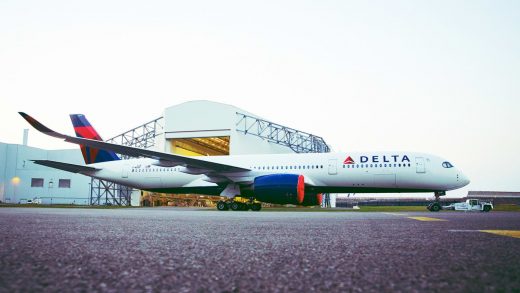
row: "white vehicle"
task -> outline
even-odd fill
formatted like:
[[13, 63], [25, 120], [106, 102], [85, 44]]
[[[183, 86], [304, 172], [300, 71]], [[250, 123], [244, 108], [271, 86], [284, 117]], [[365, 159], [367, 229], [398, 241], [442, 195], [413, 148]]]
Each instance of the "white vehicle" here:
[[[280, 204], [311, 205], [321, 205], [321, 193], [385, 193], [408, 192], [433, 192], [437, 198], [449, 190], [458, 189], [470, 183], [469, 179], [458, 169], [445, 159], [430, 154], [398, 151], [386, 152], [285, 154], [255, 155], [239, 155], [204, 157], [190, 157], [103, 142], [100, 136], [83, 115], [73, 113], [71, 117], [77, 137], [60, 134], [46, 127], [32, 117], [24, 113], [20, 113], [31, 125], [42, 133], [80, 145], [87, 166], [47, 160], [33, 160], [38, 164], [113, 182], [143, 190], [167, 193], [191, 193], [217, 195], [233, 198], [239, 195], [250, 200], [245, 207], [254, 210], [260, 210], [260, 203], [255, 201]], [[236, 209], [237, 206], [244, 209], [244, 202], [239, 205], [232, 201], [217, 204], [218, 210]], [[142, 158], [120, 160], [116, 153]]]
[[488, 212], [492, 210], [493, 209], [493, 205], [491, 202], [487, 202], [481, 201], [477, 199], [468, 199], [464, 202], [458, 203], [454, 203], [447, 206], [443, 206], [442, 209], [461, 211], [479, 211]]
[[21, 199], [19, 203], [22, 204], [41, 204], [42, 202], [43, 201], [39, 198], [36, 198], [32, 199]]

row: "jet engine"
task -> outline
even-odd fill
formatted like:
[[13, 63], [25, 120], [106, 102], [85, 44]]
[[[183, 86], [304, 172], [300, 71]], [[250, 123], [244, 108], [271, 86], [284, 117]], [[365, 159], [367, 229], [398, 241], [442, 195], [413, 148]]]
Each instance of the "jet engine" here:
[[278, 204], [291, 204], [300, 205], [304, 202], [305, 194], [305, 190], [304, 175], [288, 174], [273, 174], [257, 177], [254, 181], [253, 191], [256, 199], [263, 202]]

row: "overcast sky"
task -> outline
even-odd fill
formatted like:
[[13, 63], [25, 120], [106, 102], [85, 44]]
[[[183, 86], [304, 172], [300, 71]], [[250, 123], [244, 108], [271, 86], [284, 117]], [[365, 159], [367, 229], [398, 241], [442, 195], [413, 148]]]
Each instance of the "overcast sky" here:
[[[68, 113], [84, 113], [106, 139], [162, 115], [163, 108], [194, 99], [207, 99], [231, 104], [278, 123], [322, 136], [336, 151], [405, 150], [433, 153], [449, 159], [473, 180], [468, 188], [451, 193], [463, 195], [468, 190], [520, 190], [520, 1], [234, 1], [0, 1], [0, 142], [21, 143], [23, 130], [29, 126], [16, 113], [24, 110], [57, 130], [72, 133]], [[29, 142], [31, 146], [50, 149], [75, 147], [44, 136], [31, 129]]]

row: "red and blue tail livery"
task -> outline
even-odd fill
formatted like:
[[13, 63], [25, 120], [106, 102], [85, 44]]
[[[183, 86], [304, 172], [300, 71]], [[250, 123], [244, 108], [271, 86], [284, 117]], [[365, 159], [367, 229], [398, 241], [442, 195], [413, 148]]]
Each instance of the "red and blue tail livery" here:
[[[89, 139], [94, 140], [103, 141], [100, 136], [97, 132], [92, 126], [83, 114], [69, 114], [77, 137]], [[119, 160], [121, 159], [112, 151], [103, 150], [86, 146], [84, 145], [80, 145], [81, 150], [86, 164], [98, 163], [103, 162]]]

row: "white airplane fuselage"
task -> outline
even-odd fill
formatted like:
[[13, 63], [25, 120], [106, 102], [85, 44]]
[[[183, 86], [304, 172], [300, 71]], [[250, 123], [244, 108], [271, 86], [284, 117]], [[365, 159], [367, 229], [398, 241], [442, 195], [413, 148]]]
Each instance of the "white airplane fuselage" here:
[[225, 190], [227, 184], [219, 184], [218, 178], [205, 176], [200, 170], [193, 172], [188, 168], [181, 166], [161, 166], [160, 161], [148, 158], [141, 158], [99, 163], [87, 165], [101, 170], [90, 172], [85, 172], [82, 174], [144, 190], [177, 193], [195, 193], [221, 195], [232, 197], [238, 192], [247, 193], [251, 186], [239, 182], [249, 182], [260, 176], [276, 174], [295, 174], [304, 176], [306, 185], [305, 189], [313, 192], [354, 193], [417, 192], [439, 192], [460, 188], [468, 184], [469, 180], [461, 171], [454, 167], [446, 160], [430, 154], [409, 152], [364, 152], [358, 153], [280, 154], [260, 155], [243, 155], [196, 157], [201, 160], [236, 166], [252, 170], [232, 173], [223, 173], [239, 185], [239, 190]]
[[[104, 142], [83, 114], [71, 114], [71, 119], [76, 133], [75, 137], [56, 132], [44, 125], [28, 114], [20, 112], [21, 116], [37, 130], [47, 135], [80, 145], [87, 166], [49, 160], [33, 160], [34, 163], [113, 182], [140, 189], [164, 193], [192, 193], [218, 195], [229, 197], [240, 195], [250, 198], [248, 203], [234, 201], [229, 203], [220, 200], [217, 206], [218, 210], [231, 210], [250, 209], [258, 211], [262, 208], [258, 201], [279, 204], [294, 204], [306, 206], [319, 205], [322, 200], [322, 193], [377, 193], [400, 192], [434, 192], [436, 199], [447, 191], [463, 187], [469, 183], [467, 177], [449, 162], [437, 156], [421, 153], [397, 152], [329, 153], [251, 155], [239, 155], [204, 157], [191, 157], [105, 142]], [[145, 157], [136, 159], [120, 160], [116, 153], [134, 157]], [[436, 202], [427, 208], [437, 212], [442, 206]]]

